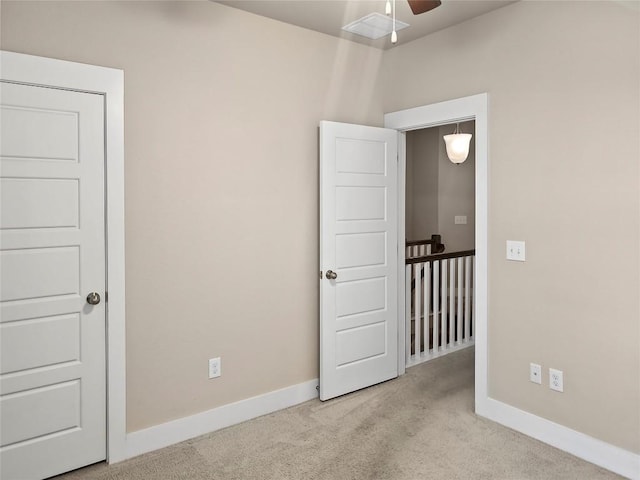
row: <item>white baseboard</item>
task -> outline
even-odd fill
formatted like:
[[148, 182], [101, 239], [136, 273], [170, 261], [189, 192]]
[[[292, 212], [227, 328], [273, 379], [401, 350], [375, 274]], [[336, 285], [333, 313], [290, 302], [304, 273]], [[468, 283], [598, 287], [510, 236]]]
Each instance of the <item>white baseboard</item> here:
[[606, 469], [633, 480], [640, 480], [640, 455], [612, 445], [579, 432], [493, 399], [487, 398], [480, 405], [476, 405], [476, 413], [482, 416], [534, 438]]
[[122, 460], [165, 447], [205, 434], [292, 406], [318, 397], [317, 387], [318, 379], [302, 383], [219, 407], [197, 414], [127, 434], [126, 439], [126, 458], [118, 459]]
[[[127, 434], [126, 439], [126, 457], [118, 460], [122, 460], [165, 447], [298, 404], [318, 397], [317, 387], [318, 379], [310, 381], [240, 401], [187, 417]], [[476, 405], [477, 414], [574, 455], [632, 480], [640, 480], [640, 455], [628, 451], [491, 398], [486, 398], [480, 405]]]
[[446, 355], [454, 352], [475, 346], [475, 341], [473, 338], [471, 341], [460, 344], [444, 349], [440, 350], [436, 350], [435, 352], [426, 354], [420, 353], [416, 359], [415, 355], [410, 356], [406, 363], [406, 369], [418, 365]]

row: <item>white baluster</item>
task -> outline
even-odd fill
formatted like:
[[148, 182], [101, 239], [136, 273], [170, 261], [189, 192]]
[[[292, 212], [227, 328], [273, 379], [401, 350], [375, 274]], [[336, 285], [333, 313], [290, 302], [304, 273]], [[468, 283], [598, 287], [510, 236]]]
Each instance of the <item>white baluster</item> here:
[[442, 282], [441, 286], [442, 290], [441, 301], [442, 308], [441, 315], [441, 344], [443, 349], [447, 349], [447, 340], [446, 342], [447, 328], [448, 304], [447, 300], [448, 296], [448, 260], [444, 259], [442, 262]]
[[448, 344], [450, 347], [454, 345], [454, 338], [455, 316], [455, 269], [456, 259], [454, 258], [449, 261], [450, 265], [450, 269], [449, 274], [450, 274], [449, 293], [449, 339]]
[[412, 316], [411, 305], [411, 279], [412, 265], [408, 264], [405, 268], [405, 353], [406, 359], [405, 363], [408, 363], [411, 356], [411, 320]]
[[429, 261], [424, 264], [424, 282], [423, 286], [424, 288], [423, 292], [424, 304], [424, 327], [423, 331], [424, 335], [424, 349], [425, 355], [429, 355], [430, 331], [430, 317], [431, 307], [430, 303], [431, 271], [431, 265]]
[[465, 301], [464, 324], [464, 341], [467, 342], [470, 340], [470, 333], [471, 311], [470, 297], [471, 289], [471, 259], [473, 259], [469, 256], [465, 258]]
[[439, 323], [439, 311], [440, 307], [439, 296], [439, 287], [440, 283], [439, 266], [440, 262], [436, 260], [433, 264], [433, 311], [433, 322], [434, 326], [433, 333], [433, 352], [436, 353], [439, 349], [439, 330], [440, 332]]
[[457, 332], [457, 344], [462, 344], [462, 335], [463, 313], [463, 276], [464, 258], [458, 258], [457, 263], [458, 267], [457, 288], [457, 312], [456, 316]]
[[415, 287], [414, 290], [414, 309], [415, 313], [414, 318], [414, 340], [413, 342], [414, 346], [413, 353], [417, 358], [420, 354], [421, 328], [421, 295], [422, 291], [421, 284], [421, 268], [423, 264], [417, 262], [414, 266]]

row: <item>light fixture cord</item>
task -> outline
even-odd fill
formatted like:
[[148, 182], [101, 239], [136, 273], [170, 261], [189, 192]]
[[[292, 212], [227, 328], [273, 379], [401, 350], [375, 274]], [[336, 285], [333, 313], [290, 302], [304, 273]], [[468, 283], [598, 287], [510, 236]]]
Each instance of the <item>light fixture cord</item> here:
[[391, 40], [394, 45], [397, 41], [396, 22], [396, 0], [392, 0], [393, 10], [393, 28]]

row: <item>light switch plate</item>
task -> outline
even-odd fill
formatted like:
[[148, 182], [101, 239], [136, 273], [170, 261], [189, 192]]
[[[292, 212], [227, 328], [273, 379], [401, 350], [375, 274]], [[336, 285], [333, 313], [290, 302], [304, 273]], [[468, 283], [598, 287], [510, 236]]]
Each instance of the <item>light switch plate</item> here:
[[466, 225], [467, 223], [467, 216], [465, 215], [454, 216], [454, 224], [459, 225]]
[[519, 241], [507, 240], [506, 255], [506, 260], [520, 261], [525, 262], [525, 241]]

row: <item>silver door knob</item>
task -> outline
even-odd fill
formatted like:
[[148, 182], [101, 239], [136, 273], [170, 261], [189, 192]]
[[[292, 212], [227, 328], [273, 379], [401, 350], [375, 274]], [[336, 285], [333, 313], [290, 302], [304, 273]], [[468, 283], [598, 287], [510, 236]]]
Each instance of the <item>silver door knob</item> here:
[[326, 278], [330, 280], [335, 280], [337, 277], [337, 273], [332, 271], [333, 270], [327, 270], [326, 274]]
[[100, 295], [96, 292], [92, 292], [88, 294], [86, 299], [88, 304], [92, 305], [96, 305], [100, 303], [101, 299]]

